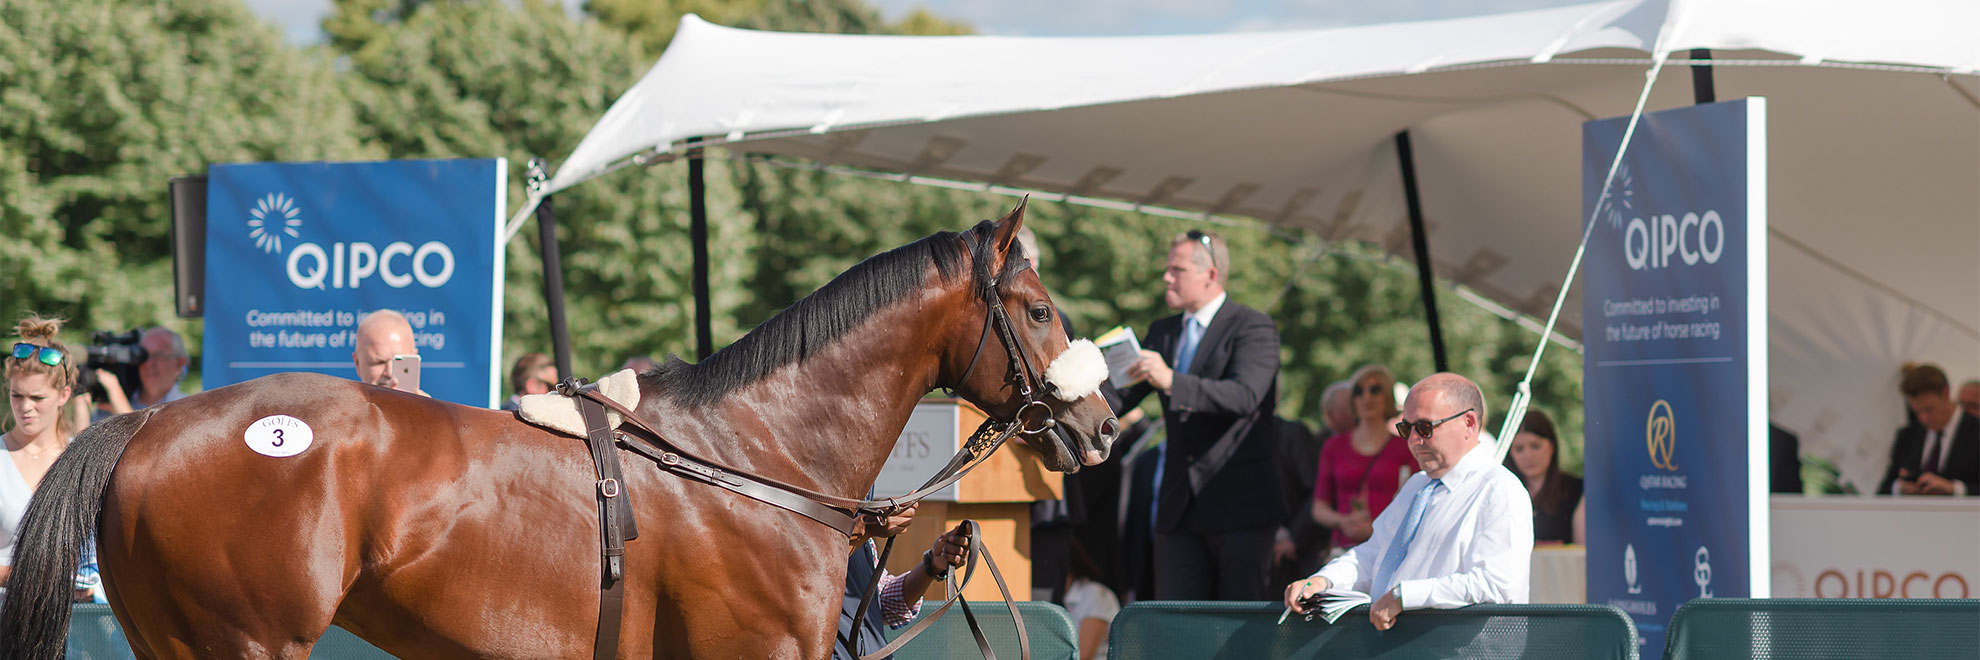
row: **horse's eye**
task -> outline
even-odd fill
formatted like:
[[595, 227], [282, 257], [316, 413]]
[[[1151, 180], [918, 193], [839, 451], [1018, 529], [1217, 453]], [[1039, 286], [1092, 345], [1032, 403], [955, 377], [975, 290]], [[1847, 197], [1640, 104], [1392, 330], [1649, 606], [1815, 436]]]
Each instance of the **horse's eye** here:
[[1030, 315], [1034, 321], [1042, 323], [1048, 320], [1050, 316], [1050, 308], [1042, 305], [1031, 308]]

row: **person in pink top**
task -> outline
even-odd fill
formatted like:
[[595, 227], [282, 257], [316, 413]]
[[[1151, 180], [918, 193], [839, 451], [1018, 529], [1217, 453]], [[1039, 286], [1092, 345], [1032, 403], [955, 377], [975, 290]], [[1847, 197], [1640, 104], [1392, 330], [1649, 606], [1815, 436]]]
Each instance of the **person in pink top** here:
[[1355, 426], [1327, 440], [1321, 451], [1311, 516], [1319, 523], [1333, 530], [1333, 544], [1336, 549], [1350, 548], [1368, 539], [1374, 518], [1380, 515], [1394, 497], [1403, 481], [1420, 469], [1403, 439], [1394, 436], [1390, 420], [1398, 414], [1393, 391], [1396, 379], [1385, 366], [1370, 364], [1357, 369], [1351, 380], [1350, 396], [1356, 417]]

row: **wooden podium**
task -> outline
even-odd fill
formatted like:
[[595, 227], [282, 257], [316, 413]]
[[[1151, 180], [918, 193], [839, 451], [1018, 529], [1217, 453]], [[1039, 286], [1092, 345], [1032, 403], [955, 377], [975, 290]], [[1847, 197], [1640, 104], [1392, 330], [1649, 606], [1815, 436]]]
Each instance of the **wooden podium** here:
[[[919, 569], [923, 554], [941, 534], [965, 519], [977, 520], [982, 530], [984, 546], [998, 565], [1015, 600], [1028, 600], [1032, 590], [1029, 525], [1031, 502], [1063, 498], [1062, 474], [1044, 469], [1035, 454], [1014, 437], [962, 480], [920, 502], [913, 525], [898, 536], [886, 570], [897, 574]], [[981, 411], [961, 400], [930, 398], [920, 402], [875, 483], [876, 497], [907, 494], [941, 469], [987, 417]], [[1003, 600], [981, 559], [976, 575], [964, 594], [970, 600]], [[931, 599], [947, 598], [944, 584], [936, 584], [925, 595]]]

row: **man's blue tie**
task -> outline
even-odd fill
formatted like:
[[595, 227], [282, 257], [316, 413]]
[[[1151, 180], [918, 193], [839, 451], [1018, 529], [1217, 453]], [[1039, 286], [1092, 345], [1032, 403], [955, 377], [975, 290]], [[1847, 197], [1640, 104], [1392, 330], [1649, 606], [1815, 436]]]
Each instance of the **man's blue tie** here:
[[1370, 585], [1375, 588], [1370, 593], [1371, 597], [1378, 599], [1393, 586], [1391, 582], [1408, 552], [1428, 505], [1441, 481], [1433, 478], [1419, 491], [1413, 501], [1405, 521], [1397, 530], [1383, 557], [1374, 581]]
[[1204, 329], [1199, 319], [1185, 316], [1183, 332], [1180, 340], [1176, 357], [1176, 363], [1172, 368], [1177, 372], [1187, 374], [1201, 339], [1204, 333]]

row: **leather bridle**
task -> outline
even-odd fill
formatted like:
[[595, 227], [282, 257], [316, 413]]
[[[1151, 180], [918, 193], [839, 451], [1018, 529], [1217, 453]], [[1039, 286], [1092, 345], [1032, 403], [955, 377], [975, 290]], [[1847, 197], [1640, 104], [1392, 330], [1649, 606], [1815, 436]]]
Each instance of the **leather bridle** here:
[[[1030, 262], [1021, 260], [1008, 271], [988, 281], [983, 298], [987, 308], [986, 315], [979, 341], [966, 368], [956, 384], [966, 384], [980, 358], [993, 327], [1006, 351], [1009, 362], [1008, 378], [1024, 401], [1008, 423], [1018, 425], [1017, 433], [1029, 436], [1043, 433], [1057, 427], [1057, 422], [1049, 404], [1039, 397], [1040, 393], [1054, 393], [1057, 389], [1036, 370], [1028, 353], [1017, 336], [1006, 307], [998, 293], [1000, 282], [1030, 269]], [[1035, 410], [1042, 411], [1044, 416], [1035, 427], [1026, 427], [1025, 420], [1027, 413]], [[949, 395], [954, 396], [954, 386], [949, 388]]]

